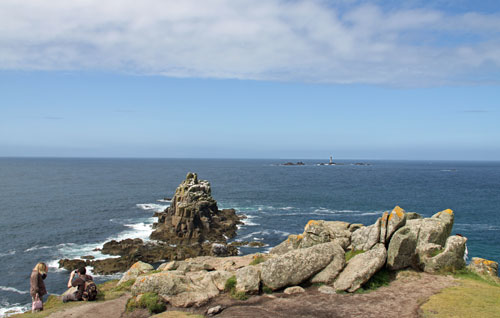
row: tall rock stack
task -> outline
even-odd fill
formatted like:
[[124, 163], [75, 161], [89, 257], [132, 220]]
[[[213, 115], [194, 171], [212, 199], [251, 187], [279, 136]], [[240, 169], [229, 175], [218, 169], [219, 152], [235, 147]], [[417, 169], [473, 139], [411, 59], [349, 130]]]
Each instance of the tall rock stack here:
[[176, 190], [170, 206], [163, 212], [157, 213], [158, 222], [154, 224], [154, 230], [151, 235], [151, 239], [159, 240], [167, 242], [171, 244], [184, 244], [201, 243], [206, 241], [215, 242], [225, 242], [227, 238], [234, 237], [237, 229], [236, 225], [240, 223], [239, 218], [235, 213], [235, 209], [229, 209], [219, 210], [216, 201], [211, 194], [211, 187], [209, 182], [205, 180], [199, 180], [196, 174], [190, 172]]

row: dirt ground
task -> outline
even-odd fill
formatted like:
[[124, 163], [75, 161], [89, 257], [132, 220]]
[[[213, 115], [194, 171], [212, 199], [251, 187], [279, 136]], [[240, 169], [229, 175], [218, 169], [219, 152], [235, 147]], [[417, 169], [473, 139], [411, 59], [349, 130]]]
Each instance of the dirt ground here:
[[[416, 318], [421, 304], [434, 294], [446, 287], [452, 286], [455, 282], [453, 277], [410, 272], [402, 272], [390, 285], [366, 294], [337, 294], [329, 295], [320, 293], [315, 286], [307, 288], [305, 293], [292, 295], [286, 295], [282, 293], [276, 293], [272, 295], [254, 296], [245, 301], [234, 300], [225, 295], [221, 295], [211, 300], [209, 304], [197, 309], [187, 309], [190, 313], [204, 314], [208, 308], [221, 304], [225, 309], [215, 317], [220, 318], [242, 318], [251, 317], [266, 318], [325, 317], [334, 318], [338, 317], [347, 318], [361, 317], [366, 318], [411, 318]], [[125, 317], [124, 312], [127, 297], [126, 295], [114, 300], [101, 303], [90, 303], [53, 314], [48, 317], [52, 318], [70, 318], [97, 317], [116, 318]], [[173, 307], [168, 310], [178, 310]]]

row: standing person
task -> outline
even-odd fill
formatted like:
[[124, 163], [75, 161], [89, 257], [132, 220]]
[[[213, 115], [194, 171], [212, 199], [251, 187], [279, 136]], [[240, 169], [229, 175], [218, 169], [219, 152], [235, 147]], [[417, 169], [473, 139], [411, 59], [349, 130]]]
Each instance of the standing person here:
[[[46, 263], [40, 262], [33, 268], [30, 279], [30, 294], [32, 298], [32, 303], [39, 300], [43, 302], [43, 296], [47, 294], [46, 288], [44, 283], [44, 279], [45, 279], [47, 275], [48, 269]], [[43, 304], [41, 309], [35, 309], [32, 305], [32, 312], [43, 310]]]
[[[74, 293], [70, 293], [63, 296], [63, 302], [74, 301], [82, 301], [82, 296], [85, 290], [85, 282], [93, 280], [92, 276], [86, 274], [86, 267], [82, 267], [77, 270], [71, 272], [70, 277], [68, 281], [67, 288], [75, 287], [78, 289]], [[75, 274], [77, 276], [75, 279]]]

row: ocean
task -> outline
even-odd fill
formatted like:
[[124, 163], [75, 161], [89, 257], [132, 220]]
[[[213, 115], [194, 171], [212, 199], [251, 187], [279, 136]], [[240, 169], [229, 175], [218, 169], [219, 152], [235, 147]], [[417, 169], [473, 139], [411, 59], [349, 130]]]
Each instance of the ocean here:
[[[32, 269], [38, 261], [48, 262], [50, 269], [46, 282], [49, 293], [59, 294], [65, 291], [69, 273], [56, 267], [59, 258], [77, 258], [84, 255], [106, 257], [93, 250], [109, 240], [139, 237], [145, 239], [150, 235], [154, 211], [164, 210], [169, 205], [162, 199], [172, 196], [176, 188], [190, 171], [211, 182], [213, 196], [218, 202], [220, 208], [233, 208], [248, 217], [238, 231], [236, 240], [259, 241], [267, 245], [261, 248], [241, 248], [240, 253], [265, 252], [285, 239], [290, 234], [302, 233], [304, 225], [311, 219], [336, 220], [371, 225], [383, 212], [399, 205], [407, 211], [417, 212], [428, 217], [439, 211], [450, 208], [456, 212], [453, 233], [460, 233], [468, 238], [469, 258], [479, 256], [500, 262], [500, 162], [422, 161], [389, 161], [367, 160], [368, 166], [352, 165], [353, 160], [337, 160], [345, 165], [329, 166], [317, 166], [319, 162], [328, 160], [304, 160], [305, 166], [283, 166], [279, 164], [290, 160], [140, 159], [76, 159], [0, 158], [0, 236], [3, 242], [0, 247], [0, 316], [27, 309], [30, 304], [29, 277]], [[96, 275], [95, 279], [99, 282], [118, 277]]]

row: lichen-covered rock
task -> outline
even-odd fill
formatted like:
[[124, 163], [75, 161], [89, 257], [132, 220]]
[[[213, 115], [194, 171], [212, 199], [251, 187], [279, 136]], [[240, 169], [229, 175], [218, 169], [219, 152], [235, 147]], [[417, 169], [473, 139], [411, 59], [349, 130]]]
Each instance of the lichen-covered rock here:
[[397, 205], [391, 212], [385, 212], [382, 217], [381, 224], [380, 243], [384, 244], [388, 244], [393, 233], [401, 227], [405, 225], [406, 221], [406, 216], [404, 210]]
[[235, 274], [237, 283], [236, 286], [236, 290], [250, 294], [255, 294], [259, 292], [260, 283], [261, 279], [260, 277], [261, 275], [260, 266], [248, 266], [237, 270]]
[[210, 272], [209, 271], [209, 275], [213, 278], [212, 279], [215, 285], [219, 290], [220, 291], [224, 291], [227, 280], [235, 274], [233, 273], [228, 271], [222, 270], [218, 270]]
[[200, 306], [206, 303], [212, 298], [219, 294], [219, 290], [213, 281], [212, 277], [209, 273], [204, 271], [200, 272], [190, 272], [185, 274], [175, 271], [164, 271], [162, 272], [153, 274], [146, 276], [139, 277], [132, 287], [132, 294], [136, 295], [148, 292], [153, 292], [158, 294], [175, 307], [183, 307]]
[[300, 244], [303, 238], [303, 234], [295, 235], [291, 234], [293, 235], [289, 235], [287, 239], [281, 243], [270, 250], [270, 254], [281, 255], [291, 251], [300, 247]]
[[383, 267], [386, 261], [387, 254], [385, 246], [382, 244], [377, 244], [370, 250], [364, 253], [356, 255], [348, 262], [346, 267], [340, 274], [334, 284], [335, 289], [344, 291], [353, 292], [360, 288], [365, 283], [378, 271]]
[[409, 267], [416, 267], [417, 263], [416, 251], [418, 238], [419, 227], [404, 226], [395, 232], [390, 241], [387, 251], [387, 268], [391, 270], [397, 270]]
[[261, 278], [263, 283], [274, 290], [287, 286], [297, 285], [313, 276], [327, 266], [332, 260], [338, 248], [338, 244], [333, 242], [320, 244], [307, 248], [294, 250], [282, 255], [277, 256], [261, 263]]
[[310, 283], [323, 283], [328, 284], [332, 283], [339, 274], [342, 271], [346, 264], [345, 259], [345, 254], [344, 249], [339, 245], [335, 245], [337, 246], [333, 246], [334, 250], [334, 254], [333, 259], [325, 268], [311, 278]]
[[415, 212], [405, 212], [407, 221], [409, 220], [418, 219], [422, 219], [422, 216], [419, 214]]
[[293, 287], [289, 287], [284, 290], [284, 293], [289, 295], [294, 294], [304, 293], [305, 292], [304, 288], [303, 288], [299, 286], [291, 286]]
[[132, 265], [128, 271], [124, 274], [118, 283], [118, 285], [119, 285], [127, 281], [132, 279], [136, 279], [139, 275], [147, 273], [155, 269], [152, 265], [139, 261]]
[[339, 244], [345, 249], [349, 246], [351, 238], [351, 232], [349, 229], [349, 223], [337, 221], [310, 220], [306, 225], [304, 229], [302, 242], [301, 240], [300, 244], [300, 248], [305, 248], [313, 246], [318, 244], [335, 241]]
[[498, 279], [498, 263], [494, 261], [488, 260], [481, 258], [477, 257], [473, 257], [468, 267], [470, 270], [478, 274], [493, 277], [493, 278]]
[[420, 265], [423, 271], [432, 273], [442, 270], [451, 271], [461, 269], [465, 267], [464, 254], [465, 250], [466, 238], [462, 236], [451, 236], [447, 239], [444, 249], [439, 245], [431, 243], [420, 247], [418, 252], [419, 256]]
[[332, 287], [327, 285], [323, 285], [319, 287], [318, 290], [320, 293], [332, 295], [332, 294], [336, 294], [336, 292], [335, 288]]
[[362, 250], [366, 251], [369, 250], [380, 241], [381, 222], [381, 218], [378, 218], [376, 222], [372, 225], [360, 228], [352, 233], [351, 238], [351, 243], [352, 249], [357, 250]]

